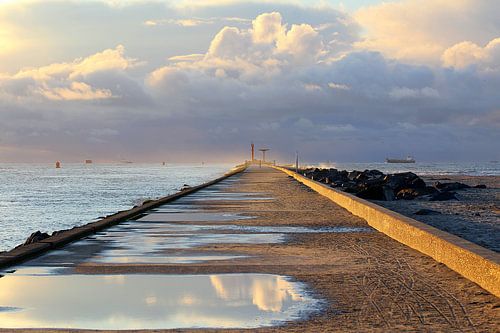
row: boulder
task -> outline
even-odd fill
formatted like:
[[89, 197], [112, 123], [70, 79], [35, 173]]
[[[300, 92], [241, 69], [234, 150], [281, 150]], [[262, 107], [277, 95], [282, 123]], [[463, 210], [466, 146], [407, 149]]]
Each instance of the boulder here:
[[403, 189], [408, 188], [425, 188], [426, 184], [422, 179], [415, 174], [411, 172], [406, 172], [404, 173], [400, 173], [387, 175], [382, 179], [385, 181], [385, 185], [393, 189], [396, 193]]
[[395, 198], [393, 190], [386, 186], [380, 185], [375, 185], [364, 188], [360, 191], [356, 193], [356, 196], [364, 199], [373, 200], [389, 201], [393, 201]]
[[357, 177], [361, 174], [363, 174], [360, 171], [354, 170], [350, 172], [349, 172], [347, 176], [348, 179], [352, 181], [356, 179], [356, 177]]
[[356, 193], [356, 196], [364, 199], [373, 200], [385, 200], [385, 195], [382, 186], [374, 186], [367, 188], [363, 189]]
[[26, 245], [38, 242], [47, 238], [51, 236], [50, 235], [46, 233], [43, 233], [39, 231], [36, 231], [29, 236], [23, 244], [24, 245]]
[[401, 200], [412, 200], [414, 199], [418, 196], [422, 194], [417, 189], [409, 188], [399, 190], [396, 195], [396, 199]]

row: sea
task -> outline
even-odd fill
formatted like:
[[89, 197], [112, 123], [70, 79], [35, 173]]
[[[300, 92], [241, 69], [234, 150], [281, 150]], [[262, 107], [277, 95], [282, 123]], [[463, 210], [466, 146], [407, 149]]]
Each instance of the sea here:
[[[194, 186], [221, 176], [232, 168], [232, 164], [197, 165], [183, 164], [127, 164], [63, 164], [62, 168], [56, 169], [53, 164], [22, 164], [0, 163], [0, 251], [6, 251], [24, 242], [31, 233], [38, 231], [50, 233], [57, 230], [66, 229], [92, 222], [120, 210], [126, 210], [148, 199], [154, 199], [177, 192], [185, 184]], [[343, 170], [355, 170], [376, 169], [388, 173], [411, 171], [420, 175], [441, 174], [490, 175], [500, 176], [500, 162], [472, 163], [418, 163], [412, 164], [358, 163], [321, 163], [312, 165], [320, 167], [333, 167]]]
[[59, 170], [52, 164], [24, 164], [0, 163], [0, 251], [6, 251], [24, 242], [29, 235], [38, 230], [49, 233], [86, 224], [118, 211], [129, 209], [149, 199], [154, 199], [175, 193], [185, 184], [192, 186], [203, 183], [221, 176], [232, 168], [234, 164], [197, 165], [125, 164], [71, 164], [65, 163]]
[[308, 164], [309, 167], [330, 168], [335, 168], [341, 170], [349, 170], [347, 171], [357, 170], [376, 169], [385, 173], [412, 172], [418, 175], [460, 175], [483, 176], [500, 176], [500, 162], [496, 161], [491, 161], [489, 162], [461, 162], [447, 163], [443, 162], [435, 163], [430, 162], [404, 163], [383, 163], [379, 162], [373, 163], [337, 163], [333, 162], [315, 163]]

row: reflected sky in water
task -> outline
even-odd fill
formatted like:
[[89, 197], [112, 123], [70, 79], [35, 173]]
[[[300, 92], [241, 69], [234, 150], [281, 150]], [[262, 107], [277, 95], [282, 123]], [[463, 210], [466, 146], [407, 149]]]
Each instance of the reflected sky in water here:
[[33, 327], [38, 328], [134, 329], [177, 328], [209, 327], [216, 328], [249, 328], [272, 325], [295, 319], [319, 308], [319, 302], [306, 294], [303, 284], [291, 281], [286, 277], [267, 274], [168, 275], [23, 275], [9, 274], [0, 279], [0, 325], [5, 328]]

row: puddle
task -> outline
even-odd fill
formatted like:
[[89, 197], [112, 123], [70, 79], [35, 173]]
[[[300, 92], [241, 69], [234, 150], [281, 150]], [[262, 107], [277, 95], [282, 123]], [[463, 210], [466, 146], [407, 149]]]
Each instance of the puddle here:
[[205, 212], [201, 213], [172, 213], [154, 212], [147, 215], [136, 220], [136, 221], [155, 222], [189, 222], [212, 221], [230, 221], [237, 220], [250, 219], [254, 217], [243, 216], [238, 214], [224, 213], [209, 213]]
[[[309, 295], [304, 284], [291, 281], [288, 277], [268, 274], [167, 275], [138, 275], [66, 275], [44, 276], [20, 276], [10, 275], [0, 279], [0, 321], [2, 328], [69, 328], [92, 329], [164, 329], [187, 328], [253, 328], [283, 324], [284, 322], [303, 318], [320, 309], [321, 302]], [[11, 311], [1, 309], [16, 309]]]
[[131, 264], [147, 263], [149, 264], [153, 263], [164, 264], [193, 264], [208, 261], [229, 260], [246, 258], [249, 256], [227, 255], [200, 255], [178, 256], [145, 256], [137, 255], [117, 254], [116, 251], [106, 251], [102, 257], [96, 257], [91, 259], [91, 261], [96, 263]]
[[[67, 273], [71, 271], [71, 269], [66, 267], [57, 267], [37, 266], [20, 266], [15, 268], [11, 273], [7, 273], [7, 276], [11, 275], [22, 276], [30, 276], [57, 275]], [[0, 302], [0, 306], [2, 305]]]
[[246, 257], [237, 253], [198, 253], [188, 252], [200, 247], [216, 244], [276, 244], [285, 242], [289, 234], [298, 233], [335, 233], [358, 232], [372, 232], [374, 229], [363, 227], [324, 227], [316, 228], [281, 226], [248, 226], [231, 224], [227, 225], [198, 225], [173, 223], [141, 222], [135, 221], [112, 227], [106, 231], [67, 246], [62, 249], [52, 251], [32, 261], [38, 264], [53, 265], [64, 265], [73, 266], [72, 263], [92, 262], [97, 263], [111, 263], [122, 264], [126, 263], [159, 264], [181, 264], [198, 263], [208, 261], [237, 259]]
[[215, 196], [207, 195], [205, 196], [189, 196], [181, 198], [176, 201], [179, 203], [188, 203], [194, 201], [198, 202], [199, 201], [252, 201], [275, 200], [275, 197], [248, 196]]

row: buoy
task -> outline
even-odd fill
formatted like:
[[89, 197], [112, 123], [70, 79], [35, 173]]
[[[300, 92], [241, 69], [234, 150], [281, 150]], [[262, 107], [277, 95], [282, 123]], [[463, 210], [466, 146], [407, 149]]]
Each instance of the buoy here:
[[60, 161], [56, 161], [55, 166], [57, 168], [61, 168], [61, 162]]

